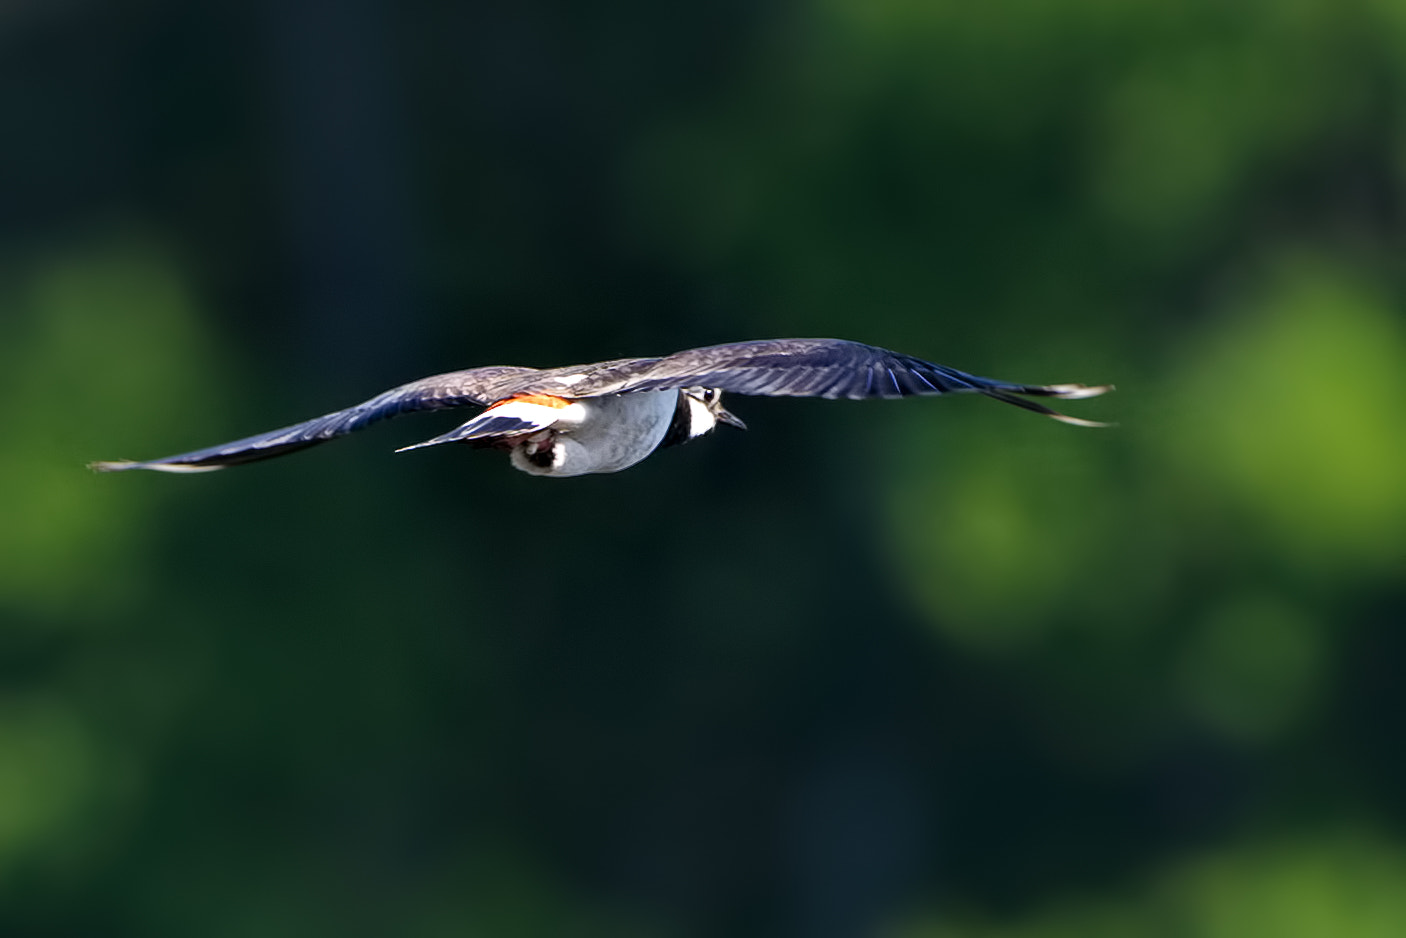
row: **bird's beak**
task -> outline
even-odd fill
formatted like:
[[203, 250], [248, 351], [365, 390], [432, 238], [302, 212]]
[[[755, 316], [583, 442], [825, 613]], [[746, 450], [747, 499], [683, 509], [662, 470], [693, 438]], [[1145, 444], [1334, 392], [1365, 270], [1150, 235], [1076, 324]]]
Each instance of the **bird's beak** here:
[[717, 421], [734, 427], [745, 431], [747, 427], [744, 421], [724, 408], [719, 407], [715, 410], [714, 415]]

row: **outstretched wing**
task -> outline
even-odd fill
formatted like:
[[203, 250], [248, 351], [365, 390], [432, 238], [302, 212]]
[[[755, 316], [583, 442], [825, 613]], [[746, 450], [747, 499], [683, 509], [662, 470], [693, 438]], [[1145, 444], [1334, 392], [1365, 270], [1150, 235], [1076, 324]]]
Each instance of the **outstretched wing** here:
[[512, 392], [537, 369], [510, 366], [491, 366], [429, 377], [394, 388], [357, 405], [286, 427], [203, 449], [149, 461], [112, 461], [91, 463], [90, 468], [103, 472], [143, 469], [171, 472], [202, 472], [270, 458], [308, 448], [400, 414], [488, 404]]
[[1112, 386], [1087, 386], [1079, 384], [1029, 385], [992, 380], [877, 347], [836, 339], [782, 339], [741, 342], [689, 350], [659, 359], [640, 359], [618, 363], [611, 373], [573, 387], [575, 397], [694, 387], [706, 387], [746, 395], [864, 399], [930, 395], [961, 392], [979, 393], [1074, 425], [1099, 426], [1094, 422], [1066, 416], [1018, 395], [1072, 399], [1096, 396], [1110, 390]]

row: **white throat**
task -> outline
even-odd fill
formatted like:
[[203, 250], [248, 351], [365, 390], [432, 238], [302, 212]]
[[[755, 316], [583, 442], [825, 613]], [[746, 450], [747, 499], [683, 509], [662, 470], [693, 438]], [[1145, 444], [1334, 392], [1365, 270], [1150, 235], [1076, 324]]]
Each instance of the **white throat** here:
[[686, 395], [685, 399], [688, 405], [690, 418], [689, 423], [689, 439], [693, 439], [711, 432], [715, 428], [717, 421], [715, 416], [706, 404], [691, 395]]

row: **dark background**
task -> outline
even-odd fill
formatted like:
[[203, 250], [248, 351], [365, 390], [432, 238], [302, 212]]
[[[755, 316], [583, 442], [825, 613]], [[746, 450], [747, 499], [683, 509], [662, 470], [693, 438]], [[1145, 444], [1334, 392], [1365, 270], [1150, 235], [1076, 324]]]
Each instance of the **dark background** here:
[[[9, 936], [860, 936], [1000, 938], [1397, 936], [1406, 932], [1406, 632], [1406, 341], [1402, 197], [1406, 166], [1406, 4], [1389, 1], [720, 0], [709, 4], [11, 0], [0, 6], [0, 933]], [[1077, 430], [977, 398], [847, 403], [733, 398], [751, 428], [661, 454], [622, 474], [556, 481], [514, 473], [500, 455], [449, 447], [393, 457], [391, 449], [453, 427], [455, 415], [416, 416], [293, 458], [206, 476], [90, 476], [86, 460], [156, 457], [293, 422], [434, 372], [497, 363], [556, 365], [791, 334], [851, 337], [1007, 380], [1116, 382], [1118, 394], [1068, 408], [1119, 430]]]

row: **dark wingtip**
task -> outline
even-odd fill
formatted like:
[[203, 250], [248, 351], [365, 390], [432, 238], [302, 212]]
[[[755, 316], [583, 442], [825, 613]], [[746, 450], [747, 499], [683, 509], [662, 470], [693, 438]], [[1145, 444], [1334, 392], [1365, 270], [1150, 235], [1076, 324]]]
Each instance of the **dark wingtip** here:
[[102, 473], [124, 471], [134, 469], [144, 469], [154, 471], [173, 473], [195, 473], [215, 471], [226, 467], [222, 465], [194, 465], [188, 464], [143, 462], [124, 460], [116, 461], [100, 461], [90, 462], [87, 467], [92, 471]]
[[980, 389], [982, 393], [997, 400], [1035, 412], [1069, 425], [1093, 428], [1110, 428], [1117, 424], [1094, 421], [1065, 415], [1039, 403], [1016, 396], [1016, 393], [1034, 394], [1040, 396], [1071, 400], [1097, 396], [1112, 390], [1113, 385], [1091, 386], [1067, 384], [1046, 386], [1031, 386], [1014, 393], [1005, 390], [988, 388]]
[[1117, 423], [1094, 421], [1070, 416], [1052, 411], [1045, 415], [1056, 420], [1070, 425], [1091, 428], [1109, 428], [1116, 427]]
[[1095, 397], [1115, 390], [1115, 386], [1111, 384], [1095, 386], [1089, 386], [1075, 383], [1043, 386], [1037, 386], [1027, 389], [1025, 393], [1035, 393], [1041, 396], [1048, 396], [1066, 400], [1074, 400]]

